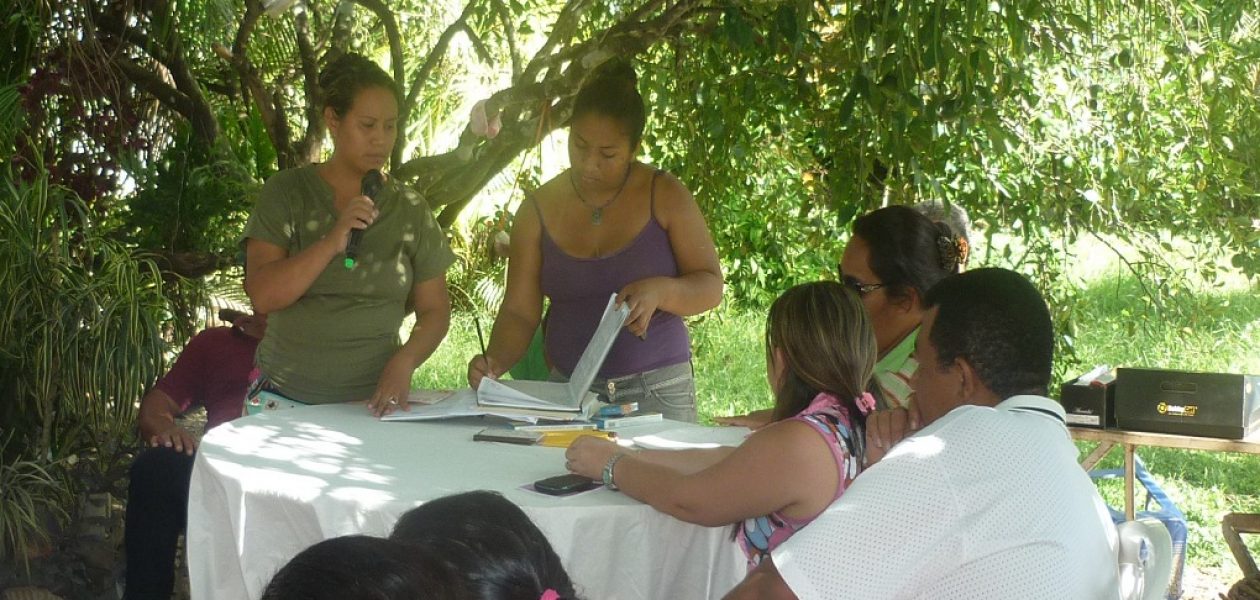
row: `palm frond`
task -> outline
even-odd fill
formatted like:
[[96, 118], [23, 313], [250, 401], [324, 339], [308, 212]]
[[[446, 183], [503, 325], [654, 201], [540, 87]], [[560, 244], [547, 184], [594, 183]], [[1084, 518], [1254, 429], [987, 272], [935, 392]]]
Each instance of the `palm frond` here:
[[[0, 140], [16, 140], [24, 123], [23, 111], [21, 105], [21, 98], [19, 93], [20, 81], [12, 84], [0, 86]], [[7, 154], [8, 148], [0, 147], [0, 151]], [[12, 142], [0, 142], [6, 146]]]

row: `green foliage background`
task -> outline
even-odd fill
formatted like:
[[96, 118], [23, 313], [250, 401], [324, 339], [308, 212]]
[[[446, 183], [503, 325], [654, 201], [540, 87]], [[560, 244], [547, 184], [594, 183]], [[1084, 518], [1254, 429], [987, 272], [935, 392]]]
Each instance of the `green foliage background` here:
[[[678, 175], [695, 192], [717, 242], [728, 284], [727, 308], [697, 322], [697, 354], [729, 352], [704, 331], [756, 316], [780, 291], [798, 282], [833, 276], [853, 218], [880, 205], [935, 200], [967, 208], [976, 224], [974, 264], [1009, 266], [1028, 274], [1048, 295], [1060, 332], [1060, 375], [1098, 359], [1099, 330], [1118, 337], [1182, 335], [1165, 354], [1138, 355], [1141, 360], [1211, 351], [1218, 322], [1255, 320], [1243, 300], [1204, 307], [1204, 290], [1228, 283], [1253, 294], [1260, 262], [1260, 12], [1253, 0], [848, 0], [842, 2], [699, 0], [597, 2], [590, 0], [400, 0], [385, 7], [403, 41], [400, 57], [391, 57], [388, 26], [362, 2], [298, 0], [291, 8], [259, 18], [241, 55], [266, 85], [291, 139], [310, 125], [302, 46], [321, 59], [335, 51], [356, 51], [388, 63], [402, 58], [411, 77], [432, 61], [402, 136], [403, 160], [436, 156], [435, 162], [476, 160], [488, 140], [465, 148], [468, 105], [508, 86], [547, 87], [521, 78], [522, 62], [555, 37], [556, 73], [599, 54], [563, 54], [582, 40], [610, 40], [614, 31], [637, 30], [649, 43], [635, 59], [651, 114], [642, 157]], [[258, 185], [293, 157], [291, 148], [277, 147], [258, 98], [224, 57], [248, 15], [263, 8], [257, 0], [20, 0], [0, 23], [0, 158], [4, 159], [1, 285], [11, 337], [0, 336], [6, 359], [44, 360], [43, 367], [0, 365], [0, 390], [16, 401], [0, 409], [0, 485], [27, 517], [0, 522], [0, 554], [20, 552], [38, 526], [36, 513], [66, 515], [75, 509], [56, 491], [75, 471], [65, 461], [86, 455], [98, 488], [108, 488], [118, 452], [129, 443], [135, 398], [154, 379], [167, 350], [183, 345], [209, 295], [237, 297], [236, 243]], [[544, 178], [539, 156], [527, 150], [481, 193], [494, 214], [467, 214], [451, 231], [461, 259], [450, 275], [460, 305], [488, 318], [502, 293], [503, 264], [492, 248], [521, 198]], [[1076, 275], [1091, 252], [1118, 256], [1126, 301], [1105, 309]], [[166, 82], [193, 79], [185, 98], [204, 97], [209, 123], [171, 98], [158, 99], [127, 64]], [[135, 29], [114, 38], [91, 26], [115, 12]], [[172, 265], [187, 257], [203, 257], [198, 277], [183, 279]], [[30, 260], [37, 255], [57, 266], [58, 278], [46, 281]], [[85, 362], [78, 353], [122, 343], [127, 348]], [[667, 35], [654, 19], [665, 15], [686, 21]], [[721, 399], [733, 409], [757, 396]], [[434, 208], [463, 201], [432, 196]], [[429, 54], [450, 33], [451, 46]]]
[[649, 58], [646, 79], [656, 113], [648, 142], [649, 154], [681, 175], [703, 201], [727, 263], [736, 298], [763, 298], [788, 282], [831, 270], [852, 217], [880, 205], [934, 199], [967, 207], [983, 234], [1010, 233], [1026, 242], [1025, 254], [996, 257], [1036, 277], [1048, 291], [1059, 287], [1065, 254], [1055, 241], [1095, 233], [1113, 234], [1139, 248], [1131, 266], [1142, 278], [1158, 282], [1147, 289], [1159, 297], [1178, 285], [1169, 264], [1170, 234], [1194, 244], [1196, 274], [1214, 280], [1218, 255], [1254, 275], [1260, 251], [1257, 151], [1259, 24], [1255, 7], [1243, 2], [1091, 3], [1021, 2], [846, 2], [823, 10], [809, 3], [763, 3], [727, 9], [710, 35], [658, 50]]
[[134, 442], [135, 401], [164, 367], [166, 345], [160, 324], [168, 317], [160, 274], [150, 261], [133, 261], [130, 250], [94, 225], [82, 200], [66, 189], [50, 185], [46, 175], [26, 184], [7, 180], [0, 191], [0, 289], [0, 415], [0, 561], [26, 561], [27, 553], [48, 545], [48, 526], [71, 512], [77, 493], [113, 491], [128, 469]]

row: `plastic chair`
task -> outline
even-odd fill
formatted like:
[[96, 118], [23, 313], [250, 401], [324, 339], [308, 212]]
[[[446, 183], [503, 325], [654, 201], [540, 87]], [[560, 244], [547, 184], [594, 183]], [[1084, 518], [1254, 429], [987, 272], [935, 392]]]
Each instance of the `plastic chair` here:
[[[1146, 519], [1158, 519], [1165, 527], [1172, 541], [1172, 568], [1165, 598], [1169, 600], [1178, 600], [1182, 594], [1182, 575], [1184, 567], [1185, 547], [1188, 532], [1184, 513], [1178, 508], [1154, 480], [1139, 456], [1135, 455], [1135, 479], [1145, 490], [1147, 494], [1142, 509], [1136, 512], [1135, 521]], [[1091, 478], [1098, 479], [1122, 478], [1124, 474], [1123, 468], [1090, 471]], [[1118, 525], [1126, 522], [1123, 511], [1109, 506], [1113, 521]]]
[[1125, 600], [1158, 600], [1165, 597], [1173, 574], [1173, 560], [1174, 556], [1172, 540], [1168, 530], [1160, 520], [1151, 518], [1122, 522], [1117, 527], [1119, 541], [1118, 556], [1121, 596]]

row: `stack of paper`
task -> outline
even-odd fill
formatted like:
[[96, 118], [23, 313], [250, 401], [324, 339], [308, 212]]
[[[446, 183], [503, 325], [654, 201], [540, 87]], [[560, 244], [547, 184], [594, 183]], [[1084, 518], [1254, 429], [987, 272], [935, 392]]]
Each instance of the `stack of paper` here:
[[384, 416], [382, 420], [425, 420], [477, 415], [493, 415], [532, 422], [542, 419], [557, 421], [589, 420], [597, 408], [596, 395], [589, 390], [597, 374], [629, 312], [628, 305], [617, 306], [615, 293], [609, 299], [597, 328], [579, 360], [568, 383], [531, 381], [499, 381], [487, 377], [482, 379], [477, 390], [461, 390], [430, 404], [411, 407], [411, 411], [400, 411]]
[[477, 403], [486, 413], [515, 418], [519, 416], [530, 420], [543, 419], [562, 421], [588, 418], [596, 403], [596, 396], [588, 391], [575, 398], [571, 396], [569, 384], [554, 382], [526, 381], [500, 381], [484, 377], [477, 391]]
[[476, 392], [470, 389], [465, 389], [451, 392], [435, 400], [431, 398], [432, 390], [419, 390], [411, 392], [413, 397], [420, 391], [425, 400], [421, 402], [417, 402], [409, 398], [410, 411], [398, 411], [383, 416], [382, 420], [390, 421], [399, 420], [426, 420], [478, 416], [485, 414], [477, 405], [477, 397]]
[[637, 411], [628, 415], [617, 417], [597, 417], [594, 422], [601, 430], [610, 430], [619, 429], [660, 422], [663, 421], [663, 414], [655, 411]]

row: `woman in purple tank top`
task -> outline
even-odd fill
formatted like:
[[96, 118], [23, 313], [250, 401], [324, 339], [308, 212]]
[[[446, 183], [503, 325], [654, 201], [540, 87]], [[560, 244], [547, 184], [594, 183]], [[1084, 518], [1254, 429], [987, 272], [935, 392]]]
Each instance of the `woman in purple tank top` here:
[[666, 417], [694, 422], [696, 416], [688, 334], [682, 318], [706, 311], [720, 303], [723, 283], [716, 249], [696, 202], [678, 179], [635, 160], [647, 116], [632, 67], [624, 60], [614, 58], [594, 71], [576, 98], [570, 122], [569, 143], [570, 168], [540, 187], [517, 211], [511, 235], [507, 290], [484, 355], [474, 356], [469, 365], [469, 383], [475, 388], [484, 376], [498, 377], [523, 356], [542, 317], [544, 295], [550, 302], [544, 333], [545, 352], [556, 379], [568, 378], [593, 333], [611, 293], [630, 306], [630, 316], [602, 366], [593, 388], [609, 402], [638, 402], [641, 410], [661, 411]]

